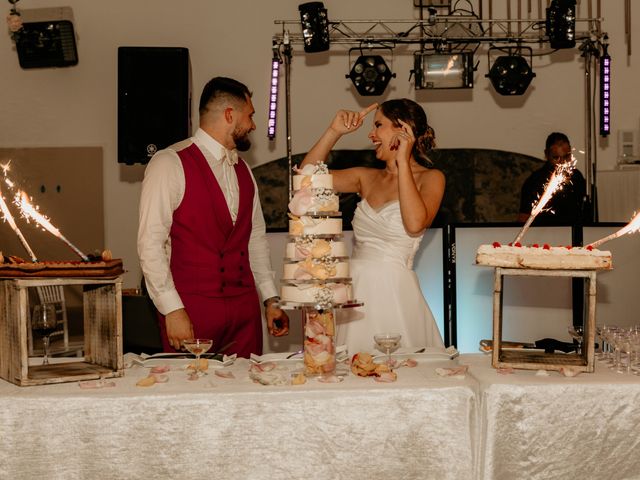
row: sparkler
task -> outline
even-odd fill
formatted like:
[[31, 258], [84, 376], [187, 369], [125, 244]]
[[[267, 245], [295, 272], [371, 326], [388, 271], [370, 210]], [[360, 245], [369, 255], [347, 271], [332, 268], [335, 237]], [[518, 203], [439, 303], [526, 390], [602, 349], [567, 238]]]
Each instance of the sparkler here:
[[596, 248], [600, 245], [608, 241], [619, 237], [623, 235], [628, 234], [634, 233], [640, 230], [640, 211], [633, 215], [635, 215], [629, 223], [618, 231], [607, 236], [588, 245], [589, 247]]
[[561, 190], [572, 173], [576, 164], [576, 159], [572, 156], [571, 161], [558, 164], [555, 169], [551, 177], [545, 187], [543, 193], [536, 203], [532, 208], [531, 214], [514, 241], [514, 244], [520, 241], [536, 217], [544, 208], [553, 196], [556, 193]]
[[84, 254], [67, 239], [62, 234], [56, 227], [52, 225], [48, 218], [41, 214], [31, 203], [28, 196], [25, 192], [20, 190], [16, 195], [13, 202], [19, 207], [24, 218], [28, 219], [32, 219], [46, 230], [64, 242], [77, 254], [85, 261], [89, 261], [88, 257]]
[[2, 212], [4, 220], [8, 222], [11, 227], [18, 237], [22, 245], [28, 253], [32, 260], [32, 262], [36, 263], [37, 259], [36, 257], [15, 221], [14, 218], [9, 210], [2, 193], [2, 191], [0, 188], [0, 209]]

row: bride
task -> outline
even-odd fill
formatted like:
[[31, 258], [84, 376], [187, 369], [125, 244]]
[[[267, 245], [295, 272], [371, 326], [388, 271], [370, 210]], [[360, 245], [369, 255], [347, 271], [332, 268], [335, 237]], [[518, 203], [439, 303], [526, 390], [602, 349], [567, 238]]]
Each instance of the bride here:
[[372, 128], [368, 136], [375, 148], [376, 157], [386, 163], [385, 169], [358, 167], [341, 170], [332, 170], [334, 187], [339, 192], [357, 192], [361, 198], [353, 217], [354, 244], [351, 262], [351, 273], [355, 298], [364, 302], [362, 308], [345, 310], [338, 316], [337, 344], [347, 344], [350, 354], [373, 349], [373, 334], [387, 332], [400, 333], [402, 337], [401, 345], [407, 347], [444, 346], [432, 314], [422, 294], [416, 274], [412, 269], [414, 257], [425, 231], [431, 224], [438, 211], [445, 187], [445, 178], [442, 172], [424, 165], [431, 165], [426, 153], [434, 146], [434, 132], [427, 122], [427, 116], [420, 105], [410, 99], [394, 99], [380, 105], [374, 104], [359, 112], [339, 110], [328, 128], [304, 158], [301, 166], [323, 162], [340, 138], [361, 128], [367, 114], [375, 110]]

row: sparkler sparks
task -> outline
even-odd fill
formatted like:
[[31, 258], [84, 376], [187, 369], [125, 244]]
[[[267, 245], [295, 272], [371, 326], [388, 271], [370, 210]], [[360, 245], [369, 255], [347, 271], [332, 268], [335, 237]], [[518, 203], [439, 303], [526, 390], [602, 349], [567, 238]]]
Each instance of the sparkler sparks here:
[[634, 212], [634, 216], [630, 222], [625, 226], [616, 232], [609, 235], [588, 245], [593, 248], [596, 248], [600, 245], [606, 242], [619, 237], [626, 234], [631, 234], [636, 232], [640, 230], [640, 211], [635, 213]]
[[571, 161], [558, 164], [545, 187], [543, 193], [535, 204], [534, 204], [530, 215], [522, 229], [517, 236], [513, 243], [520, 242], [525, 233], [538, 214], [542, 211], [554, 195], [563, 188], [566, 183], [575, 169], [576, 161], [575, 157], [572, 157]]
[[21, 231], [17, 225], [14, 218], [9, 210], [1, 190], [0, 188], [0, 209], [3, 215], [3, 219], [8, 222], [10, 226], [14, 231], [18, 237], [22, 245], [28, 253], [33, 262], [36, 263], [37, 259]]
[[25, 192], [20, 190], [15, 196], [14, 202], [19, 208], [23, 217], [28, 220], [32, 219], [46, 230], [64, 242], [77, 254], [85, 261], [89, 261], [88, 257], [84, 254], [67, 239], [62, 234], [56, 227], [52, 225], [48, 218], [41, 214], [31, 203], [28, 196]]

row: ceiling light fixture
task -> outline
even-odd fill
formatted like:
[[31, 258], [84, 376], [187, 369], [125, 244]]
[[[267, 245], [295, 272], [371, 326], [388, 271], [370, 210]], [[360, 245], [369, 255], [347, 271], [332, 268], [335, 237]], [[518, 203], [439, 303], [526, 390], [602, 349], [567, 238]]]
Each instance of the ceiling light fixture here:
[[308, 2], [298, 6], [300, 14], [304, 46], [304, 51], [308, 53], [320, 52], [328, 50], [330, 46], [329, 23], [327, 14], [327, 10], [324, 6], [323, 2]]
[[474, 69], [472, 52], [461, 52], [445, 54], [436, 53], [414, 52], [414, 67], [415, 89], [442, 89], [473, 88], [473, 75]]
[[[391, 79], [397, 75], [390, 70], [382, 56], [371, 53], [367, 54], [363, 54], [362, 49], [350, 49], [349, 54], [353, 50], [359, 50], [361, 54], [354, 63], [349, 73], [345, 77], [350, 78], [359, 94], [363, 96], [377, 96], [383, 93]], [[384, 49], [388, 47], [378, 47]], [[369, 50], [374, 50], [377, 48], [372, 48]]]
[[[519, 46], [514, 48], [510, 48], [506, 50], [507, 55], [497, 56], [487, 75], [497, 93], [504, 96], [523, 95], [533, 79], [536, 75], [532, 70], [532, 51], [530, 47], [523, 47]], [[529, 50], [530, 62], [528, 63], [524, 57], [518, 54], [523, 50]], [[505, 49], [490, 48], [488, 53], [489, 59], [489, 63], [491, 63], [491, 51], [499, 50], [504, 52]]]

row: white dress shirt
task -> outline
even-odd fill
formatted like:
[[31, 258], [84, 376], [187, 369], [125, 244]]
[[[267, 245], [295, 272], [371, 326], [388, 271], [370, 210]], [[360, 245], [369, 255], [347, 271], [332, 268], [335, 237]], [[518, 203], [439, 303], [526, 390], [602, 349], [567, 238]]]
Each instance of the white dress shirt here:
[[[227, 156], [234, 157], [235, 152], [230, 152], [200, 128], [194, 136], [156, 153], [146, 168], [143, 182], [139, 209], [138, 252], [148, 291], [158, 310], [164, 315], [184, 307], [174, 284], [170, 268], [171, 247], [169, 234], [172, 224], [173, 214], [183, 199], [185, 188], [185, 178], [181, 162], [177, 152], [195, 143], [203, 154], [221, 188], [234, 223], [237, 219], [239, 200], [239, 188], [235, 170]], [[271, 266], [269, 248], [266, 238], [265, 224], [255, 179], [251, 173], [255, 188], [253, 203], [252, 228], [248, 246], [250, 263], [257, 289], [262, 298], [266, 299], [278, 295]]]

